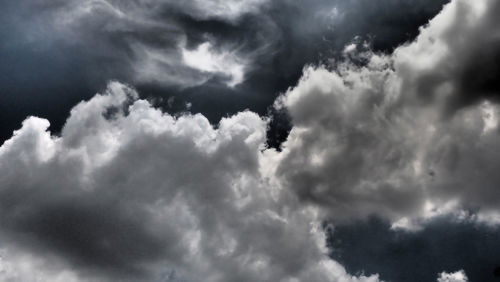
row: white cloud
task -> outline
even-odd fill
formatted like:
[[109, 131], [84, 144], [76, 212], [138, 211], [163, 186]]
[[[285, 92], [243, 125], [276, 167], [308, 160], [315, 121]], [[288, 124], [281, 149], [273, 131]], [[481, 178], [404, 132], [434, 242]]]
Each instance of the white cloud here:
[[175, 51], [168, 49], [155, 49], [139, 44], [133, 44], [132, 48], [134, 51], [138, 60], [134, 64], [133, 68], [135, 81], [144, 83], [155, 83], [161, 85], [173, 85], [187, 87], [199, 85], [207, 81], [212, 75], [211, 73], [204, 73], [195, 68], [195, 70], [185, 62], [180, 54]]
[[216, 74], [221, 74], [228, 77], [227, 86], [233, 87], [244, 80], [245, 64], [242, 59], [238, 57], [234, 51], [224, 51], [218, 52], [214, 50], [210, 42], [201, 43], [195, 50], [188, 50], [182, 47], [182, 56], [185, 64], [190, 67], [200, 71]]
[[348, 54], [353, 52], [355, 51], [357, 47], [356, 43], [353, 43], [346, 45], [343, 51], [345, 53], [343, 54]]
[[439, 278], [438, 276], [437, 282], [466, 282], [469, 280], [468, 279], [464, 271], [462, 270], [452, 273], [448, 273], [444, 272], [440, 273]]

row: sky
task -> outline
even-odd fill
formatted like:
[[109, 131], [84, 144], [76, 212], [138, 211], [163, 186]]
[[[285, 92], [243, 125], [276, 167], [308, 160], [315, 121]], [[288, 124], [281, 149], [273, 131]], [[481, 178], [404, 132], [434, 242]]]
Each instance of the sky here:
[[80, 282], [137, 281], [213, 282], [218, 281], [396, 282], [400, 281], [475, 282], [500, 281], [500, 177], [497, 171], [500, 165], [500, 2], [496, 0], [160, 0], [52, 0], [48, 1], [6, 0], [0, 11], [0, 220], [0, 281], [59, 281]]

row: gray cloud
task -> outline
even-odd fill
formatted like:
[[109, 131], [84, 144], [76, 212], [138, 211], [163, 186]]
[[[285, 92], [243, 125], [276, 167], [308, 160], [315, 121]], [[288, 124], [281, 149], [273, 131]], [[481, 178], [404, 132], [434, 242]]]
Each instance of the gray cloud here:
[[[117, 279], [135, 281], [290, 281], [296, 279], [303, 281], [378, 281], [377, 277], [354, 277], [347, 274], [341, 265], [328, 258], [324, 237], [316, 209], [297, 205], [292, 194], [273, 185], [271, 177], [266, 177], [267, 156], [260, 152], [264, 149], [266, 122], [254, 113], [244, 112], [222, 120], [215, 130], [202, 115], [186, 115], [176, 118], [155, 109], [146, 100], [138, 100], [135, 91], [119, 83], [111, 83], [105, 95], [99, 95], [74, 107], [59, 138], [46, 131], [49, 121], [34, 117], [27, 118], [20, 129], [0, 149], [1, 188], [0, 193], [2, 230], [0, 234], [8, 244], [2, 246], [3, 252], [11, 255], [3, 257], [2, 266], [8, 270], [0, 272], [2, 280], [29, 280], [32, 273], [38, 273], [44, 282], [59, 278], [55, 273], [66, 273], [76, 281], [112, 281]], [[45, 253], [55, 258], [57, 264], [47, 265], [39, 261]], [[27, 272], [15, 258], [32, 255], [26, 263], [31, 269]]]
[[[499, 138], [498, 121], [499, 107], [482, 92], [482, 85], [490, 80], [490, 75], [479, 76], [485, 79], [484, 83], [474, 77], [474, 86], [464, 88], [465, 79], [462, 71], [478, 65], [468, 65], [478, 50], [495, 50], [497, 35], [492, 31], [497, 30], [500, 24], [496, 16], [499, 5], [496, 1], [480, 1], [473, 3], [455, 0], [425, 27], [415, 41], [397, 48], [391, 56], [369, 52], [357, 54], [366, 60], [366, 64], [361, 66], [346, 62], [331, 71], [323, 67], [308, 67], [300, 82], [277, 102], [289, 110], [294, 126], [284, 146], [283, 160], [279, 163], [279, 173], [302, 200], [325, 207], [331, 217], [340, 220], [376, 214], [397, 222], [394, 227], [408, 226], [414, 217], [426, 218], [463, 209], [461, 214], [476, 210], [486, 221], [496, 221], [491, 217], [498, 212], [495, 203], [499, 201], [497, 187], [500, 181], [494, 172], [499, 164]], [[457, 107], [454, 101], [463, 100], [465, 94], [474, 97], [474, 103]], [[475, 70], [478, 74], [490, 72], [490, 64]]]
[[[495, 12], [499, 6], [494, 0], [475, 1], [455, 0], [425, 27], [417, 38], [388, 54], [366, 51], [369, 46], [361, 46], [343, 54], [345, 43], [352, 43], [352, 31], [348, 39], [335, 41], [327, 31], [337, 28], [367, 1], [333, 2], [314, 1], [306, 7], [280, 0], [283, 6], [255, 1], [226, 10], [219, 1], [191, 1], [184, 7], [168, 1], [162, 5], [142, 0], [128, 5], [113, 1], [53, 2], [41, 6], [40, 21], [53, 18], [39, 33], [24, 35], [21, 42], [46, 40], [48, 45], [61, 41], [81, 52], [84, 47], [103, 68], [92, 75], [123, 79], [134, 84], [151, 83], [174, 88], [188, 96], [194, 93], [251, 93], [259, 79], [277, 70], [281, 77], [261, 89], [286, 89], [299, 75], [294, 70], [303, 63], [344, 56], [354, 60], [327, 66], [307, 67], [300, 81], [276, 102], [288, 111], [294, 125], [281, 152], [265, 148], [267, 121], [247, 110], [222, 119], [215, 128], [202, 114], [169, 115], [141, 98], [132, 88], [116, 82], [109, 85], [104, 95], [98, 95], [74, 107], [59, 135], [50, 135], [48, 120], [31, 117], [0, 148], [0, 214], [2, 247], [1, 273], [3, 280], [32, 280], [33, 274], [45, 281], [166, 281], [379, 281], [378, 276], [351, 275], [338, 263], [327, 256], [326, 238], [320, 223], [331, 218], [335, 223], [375, 215], [390, 219], [393, 228], [416, 229], [438, 216], [451, 214], [463, 221], [498, 223], [498, 187], [499, 106], [495, 103], [494, 62], [471, 73], [478, 65], [471, 58], [494, 57], [497, 41]], [[244, 77], [247, 84], [224, 86], [232, 77], [216, 67], [187, 67], [182, 59], [182, 50], [195, 50], [208, 41], [217, 63], [247, 62]], [[370, 23], [363, 20], [352, 23], [365, 32]], [[375, 39], [373, 49], [388, 51], [391, 44], [378, 46]], [[45, 255], [54, 260], [52, 264], [42, 259]], [[280, 19], [280, 7], [288, 8]], [[298, 43], [290, 50], [285, 44]], [[251, 29], [253, 23], [264, 29]], [[364, 35], [353, 40], [362, 43]], [[214, 9], [205, 13], [204, 5]], [[383, 26], [376, 34], [385, 34]], [[391, 8], [395, 1], [385, 1]], [[328, 50], [324, 56], [317, 51]]]

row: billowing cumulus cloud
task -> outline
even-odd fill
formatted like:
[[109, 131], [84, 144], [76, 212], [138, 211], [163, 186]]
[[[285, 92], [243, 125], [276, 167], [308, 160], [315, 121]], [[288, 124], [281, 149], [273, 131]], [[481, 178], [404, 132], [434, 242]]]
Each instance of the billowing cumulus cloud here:
[[[496, 89], [491, 88], [492, 93], [485, 91], [485, 85], [489, 85], [493, 62], [487, 62], [483, 65], [471, 64], [472, 58], [483, 52], [495, 52], [500, 22], [497, 17], [500, 5], [497, 1], [477, 1], [473, 2], [457, 0], [446, 6], [443, 11], [426, 26], [414, 42], [399, 47], [390, 55], [365, 52], [357, 55], [367, 62], [361, 66], [346, 62], [330, 70], [325, 67], [307, 67], [299, 84], [280, 99], [277, 104], [288, 108], [294, 126], [284, 147], [278, 173], [303, 201], [323, 206], [333, 219], [343, 220], [376, 214], [394, 221], [394, 227], [414, 228], [418, 220], [455, 212], [459, 217], [476, 220], [494, 221], [499, 197], [498, 185], [500, 181], [495, 172], [500, 164], [500, 139], [498, 119], [500, 107], [489, 99]], [[475, 75], [467, 76], [469, 68], [474, 68]], [[469, 104], [456, 104], [467, 99]], [[475, 85], [463, 86], [472, 80]]]
[[[111, 281], [115, 279], [137, 281], [337, 281], [377, 281], [377, 277], [352, 277], [336, 262], [328, 258], [321, 222], [315, 209], [299, 205], [292, 194], [274, 185], [263, 169], [266, 122], [254, 113], [244, 112], [222, 120], [215, 130], [202, 115], [187, 115], [175, 118], [154, 108], [145, 100], [138, 100], [135, 91], [119, 83], [111, 83], [106, 93], [79, 104], [72, 111], [60, 136], [53, 136], [47, 131], [48, 121], [34, 117], [27, 118], [21, 127], [0, 149], [1, 188], [0, 192], [2, 239], [10, 244], [1, 246], [7, 255], [2, 256], [0, 278], [28, 280], [35, 275], [43, 281], [71, 279], [78, 281]], [[43, 262], [42, 257], [53, 257], [54, 263]]]

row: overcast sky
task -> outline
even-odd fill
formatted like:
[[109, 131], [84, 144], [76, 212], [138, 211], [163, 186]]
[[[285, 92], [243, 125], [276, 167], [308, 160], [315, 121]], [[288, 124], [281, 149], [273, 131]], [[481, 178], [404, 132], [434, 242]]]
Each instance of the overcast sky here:
[[39, 1], [19, 0], [0, 4], [0, 242], [0, 281], [155, 281], [295, 281], [322, 282], [435, 281], [439, 282], [500, 281], [500, 106], [500, 2], [496, 0], [246, 0], [133, 0], [64, 0]]

